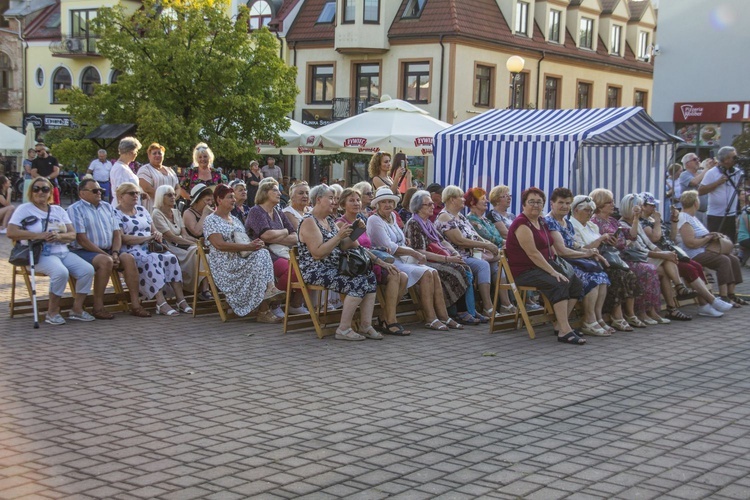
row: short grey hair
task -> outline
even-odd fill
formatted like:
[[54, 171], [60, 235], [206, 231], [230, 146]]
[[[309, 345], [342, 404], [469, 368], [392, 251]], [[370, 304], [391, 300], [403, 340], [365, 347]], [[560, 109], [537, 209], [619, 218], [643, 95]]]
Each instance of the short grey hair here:
[[428, 191], [424, 190], [418, 190], [413, 194], [409, 204], [409, 210], [412, 214], [416, 214], [421, 208], [424, 203], [425, 199], [431, 200], [431, 195]]
[[176, 194], [174, 188], [169, 185], [162, 185], [157, 188], [154, 197], [154, 209], [161, 209], [163, 205], [163, 200], [165, 195], [171, 193]]
[[[623, 197], [621, 201], [620, 208], [620, 215], [626, 219], [630, 219], [633, 215], [633, 207], [642, 205], [643, 201], [638, 194], [628, 194]], [[634, 225], [638, 223], [638, 221], [634, 221]]]
[[118, 151], [120, 155], [128, 153], [136, 152], [142, 148], [142, 144], [134, 137], [124, 137], [120, 142], [118, 146]]
[[717, 154], [717, 160], [720, 162], [724, 161], [730, 154], [735, 153], [736, 155], [736, 150], [734, 147], [730, 146], [725, 146], [721, 148], [720, 148]]
[[339, 197], [340, 197], [343, 192], [344, 188], [340, 184], [336, 183], [329, 185], [330, 190], [334, 192], [334, 196]]
[[99, 149], [97, 153], [98, 154], [104, 153], [105, 155], [107, 154], [107, 150], [105, 149]]
[[321, 184], [314, 187], [310, 190], [310, 203], [313, 207], [316, 205], [319, 198], [332, 192], [331, 188], [325, 184]]

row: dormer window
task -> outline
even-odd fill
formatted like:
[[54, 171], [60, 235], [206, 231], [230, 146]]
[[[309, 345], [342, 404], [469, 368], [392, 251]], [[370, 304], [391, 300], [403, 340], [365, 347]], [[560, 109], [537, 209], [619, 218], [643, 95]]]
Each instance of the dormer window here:
[[249, 26], [252, 31], [268, 25], [272, 18], [272, 10], [269, 4], [266, 0], [258, 0], [250, 5], [250, 15]]
[[402, 15], [402, 18], [419, 18], [423, 10], [427, 0], [409, 0], [405, 9]]
[[336, 11], [336, 1], [330, 1], [326, 2], [317, 21], [318, 24], [331, 24], [333, 23]]
[[642, 59], [646, 59], [650, 57], [649, 50], [649, 32], [639, 32], [638, 49], [638, 57]]
[[516, 14], [515, 33], [522, 35], [528, 35], [528, 16], [529, 2], [519, 1], [517, 3]]
[[594, 20], [590, 18], [582, 17], [580, 21], [579, 48], [593, 49], [594, 21]]
[[610, 54], [618, 56], [622, 55], [621, 54], [621, 43], [622, 27], [618, 25], [614, 25], [611, 27]]
[[560, 43], [561, 11], [555, 9], [551, 9], [549, 13], [548, 41], [558, 43]]

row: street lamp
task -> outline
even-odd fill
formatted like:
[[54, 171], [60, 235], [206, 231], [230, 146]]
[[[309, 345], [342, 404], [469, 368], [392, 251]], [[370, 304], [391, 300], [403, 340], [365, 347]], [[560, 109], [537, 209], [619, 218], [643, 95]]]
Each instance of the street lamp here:
[[524, 59], [519, 56], [511, 56], [506, 63], [506, 67], [511, 74], [512, 77], [511, 84], [512, 93], [511, 98], [510, 109], [516, 109], [516, 99], [517, 85], [520, 79], [519, 75], [522, 71], [525, 63]]

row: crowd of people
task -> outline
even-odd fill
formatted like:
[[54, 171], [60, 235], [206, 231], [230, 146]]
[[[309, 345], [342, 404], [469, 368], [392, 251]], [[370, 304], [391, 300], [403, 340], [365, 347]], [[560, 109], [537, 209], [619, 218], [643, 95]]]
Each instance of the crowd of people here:
[[[341, 340], [382, 339], [384, 335], [406, 336], [411, 332], [397, 322], [396, 307], [408, 289], [414, 287], [428, 330], [445, 331], [488, 322], [493, 315], [514, 314], [518, 307], [503, 289], [496, 308], [492, 297], [497, 279], [508, 281], [500, 262], [506, 257], [514, 283], [537, 288], [554, 310], [554, 330], [559, 342], [583, 346], [587, 336], [608, 337], [615, 333], [693, 319], [679, 307], [682, 299], [698, 298], [698, 315], [717, 318], [748, 303], [734, 292], [742, 279], [739, 257], [733, 256], [735, 217], [714, 217], [731, 175], [734, 148], [721, 148], [718, 161], [727, 168], [695, 174], [695, 158], [686, 154], [684, 172], [673, 174], [672, 196], [678, 196], [667, 222], [661, 219], [658, 200], [649, 193], [631, 193], [621, 198], [617, 215], [612, 192], [602, 187], [578, 196], [561, 186], [548, 194], [533, 186], [522, 191], [518, 216], [509, 212], [513, 195], [509, 186], [499, 185], [490, 190], [433, 184], [423, 190], [412, 186], [403, 163], [394, 169], [389, 153], [376, 153], [370, 160], [371, 181], [350, 186], [288, 182], [272, 160], [262, 168], [253, 160], [246, 174], [227, 183], [213, 166], [214, 153], [202, 142], [193, 150], [193, 164], [182, 178], [163, 163], [165, 148], [155, 142], [146, 149], [149, 161], [135, 172], [130, 167], [143, 145], [131, 136], [120, 140], [118, 160], [110, 163], [102, 151], [78, 186], [80, 199], [65, 211], [55, 203], [51, 178], [34, 169], [25, 194], [29, 201], [6, 211], [7, 179], [0, 177], [0, 227], [14, 240], [44, 240], [44, 246], [37, 268], [51, 277], [47, 324], [65, 324], [58, 307], [69, 275], [76, 277], [75, 301], [68, 320], [88, 321], [114, 319], [103, 305], [104, 290], [114, 269], [121, 271], [129, 291], [132, 316], [149, 317], [140, 301], [155, 299], [157, 314], [171, 317], [193, 312], [184, 295], [196, 287], [196, 243], [204, 238], [212, 277], [235, 314], [242, 317], [256, 311], [259, 322], [280, 323], [286, 314], [308, 314], [301, 293], [295, 293], [286, 312], [279, 304], [289, 281], [291, 250], [296, 249], [304, 282], [331, 290], [328, 308], [341, 308], [341, 319], [334, 337]], [[340, 271], [340, 262], [355, 251], [370, 263], [355, 274]], [[703, 267], [716, 271], [720, 296], [714, 296], [707, 286]], [[582, 313], [581, 327], [574, 329], [568, 319], [579, 302]], [[374, 317], [376, 286], [382, 286], [384, 300], [378, 317]], [[747, 212], [740, 213], [740, 242], [747, 240]], [[213, 299], [205, 279], [197, 284], [201, 300]], [[92, 287], [95, 295], [91, 314], [83, 309], [83, 302]], [[533, 293], [524, 308], [542, 308]], [[283, 210], [280, 203], [283, 190], [289, 200]], [[666, 314], [660, 314], [662, 298], [666, 304]], [[705, 201], [706, 218], [700, 216]]]

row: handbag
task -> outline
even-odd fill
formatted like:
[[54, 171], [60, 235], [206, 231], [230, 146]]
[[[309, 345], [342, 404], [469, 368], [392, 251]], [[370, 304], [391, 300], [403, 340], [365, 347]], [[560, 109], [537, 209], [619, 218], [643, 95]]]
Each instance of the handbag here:
[[[9, 257], [9, 263], [15, 266], [26, 266], [30, 265], [30, 252], [33, 252], [33, 260], [36, 265], [39, 261], [44, 242], [43, 240], [28, 240], [28, 243], [24, 244], [19, 241], [16, 242], [12, 248]], [[48, 204], [47, 217], [44, 221], [42, 232], [46, 232], [50, 216], [51, 206]], [[29, 225], [35, 223], [38, 219], [33, 215], [26, 219], [33, 219], [33, 222], [30, 222]], [[24, 229], [27, 225], [22, 222], [22, 226]]]
[[167, 246], [162, 243], [152, 239], [149, 242], [147, 248], [149, 253], [159, 253], [159, 254], [167, 252], [168, 250]]
[[557, 255], [556, 255], [554, 259], [549, 262], [562, 274], [567, 278], [570, 279], [575, 275], [575, 271], [571, 265], [564, 259]]
[[386, 263], [393, 263], [396, 261], [395, 260], [394, 256], [387, 252], [382, 250], [372, 249], [370, 249], [370, 252], [376, 256], [377, 258]]
[[597, 272], [601, 272], [604, 270], [599, 263], [593, 259], [589, 258], [564, 258], [567, 262], [573, 266], [582, 270], [582, 271], [592, 273]]
[[674, 252], [677, 256], [680, 262], [690, 262], [692, 259], [688, 255], [681, 247], [672, 244], [668, 246], [667, 250]]
[[351, 277], [360, 276], [372, 271], [372, 263], [365, 249], [361, 247], [356, 247], [345, 251], [341, 251], [338, 269], [340, 274]]
[[290, 249], [287, 245], [277, 244], [268, 244], [268, 250], [276, 256], [284, 259], [289, 260], [290, 256]]
[[426, 251], [440, 255], [446, 256], [450, 256], [451, 255], [449, 251], [442, 247], [439, 243], [433, 242], [432, 242], [427, 245]]
[[724, 236], [721, 236], [720, 238], [713, 240], [706, 246], [706, 250], [723, 255], [727, 255], [731, 254], [734, 247], [732, 241]]
[[609, 268], [614, 269], [618, 269], [626, 271], [629, 271], [630, 269], [629, 265], [624, 261], [620, 255], [619, 251], [615, 247], [608, 245], [601, 245], [599, 249], [600, 255], [602, 255], [609, 264]]
[[627, 261], [632, 262], [647, 262], [648, 258], [648, 251], [644, 250], [640, 248], [633, 247], [629, 247], [622, 251], [622, 258]]
[[[245, 231], [238, 231], [233, 232], [233, 238], [235, 243], [246, 244], [250, 244], [251, 240]], [[253, 251], [248, 250], [244, 250], [246, 251], [241, 251], [237, 252], [241, 258], [248, 258]]]

